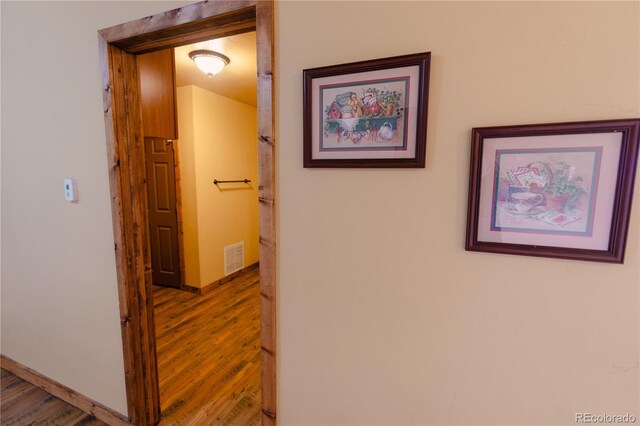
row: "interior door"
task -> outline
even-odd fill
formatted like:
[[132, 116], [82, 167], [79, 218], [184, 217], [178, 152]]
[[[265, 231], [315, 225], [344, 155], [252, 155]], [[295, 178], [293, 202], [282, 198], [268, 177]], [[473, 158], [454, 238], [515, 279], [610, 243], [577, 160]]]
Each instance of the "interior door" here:
[[152, 273], [153, 284], [163, 286], [179, 288], [181, 284], [176, 195], [175, 161], [172, 141], [158, 138], [145, 137], [145, 152], [147, 183]]

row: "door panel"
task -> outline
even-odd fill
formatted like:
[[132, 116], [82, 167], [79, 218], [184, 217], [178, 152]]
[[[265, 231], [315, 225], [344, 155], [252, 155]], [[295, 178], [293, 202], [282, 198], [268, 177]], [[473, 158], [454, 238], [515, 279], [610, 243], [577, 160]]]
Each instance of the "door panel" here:
[[177, 139], [176, 116], [175, 69], [174, 49], [170, 48], [140, 55], [137, 56], [138, 71], [140, 78], [140, 86], [144, 135], [169, 139]]
[[158, 226], [157, 230], [160, 252], [160, 261], [157, 269], [162, 273], [172, 273], [174, 270], [174, 264], [173, 259], [174, 251], [172, 246], [173, 236], [173, 231], [170, 227]]
[[155, 162], [153, 165], [153, 179], [155, 179], [155, 184], [153, 188], [155, 192], [155, 210], [158, 212], [167, 213], [171, 213], [171, 201], [169, 175], [170, 173], [168, 169], [171, 165], [166, 163], [161, 163]]
[[156, 138], [145, 138], [145, 152], [147, 183], [152, 273], [153, 284], [158, 285], [179, 288], [181, 284], [176, 196], [175, 162], [173, 148], [173, 142]]

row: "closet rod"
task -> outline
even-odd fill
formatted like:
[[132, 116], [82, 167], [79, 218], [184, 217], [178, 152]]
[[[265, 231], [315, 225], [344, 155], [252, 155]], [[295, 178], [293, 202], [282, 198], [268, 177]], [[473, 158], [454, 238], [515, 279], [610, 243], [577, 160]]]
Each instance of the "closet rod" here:
[[249, 183], [252, 181], [248, 179], [238, 180], [220, 180], [214, 179], [213, 183], [216, 185], [220, 183]]

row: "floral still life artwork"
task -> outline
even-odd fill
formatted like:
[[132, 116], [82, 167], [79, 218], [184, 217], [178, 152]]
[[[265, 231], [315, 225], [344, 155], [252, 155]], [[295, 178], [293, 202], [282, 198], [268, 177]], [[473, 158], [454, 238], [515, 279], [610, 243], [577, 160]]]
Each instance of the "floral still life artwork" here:
[[495, 231], [504, 230], [526, 232], [584, 235], [591, 235], [596, 202], [602, 147], [569, 149], [513, 150], [505, 149], [496, 151], [496, 173], [495, 177], [491, 228]]
[[350, 83], [346, 88], [343, 84], [320, 86], [322, 109], [320, 120], [323, 124], [320, 145], [320, 151], [335, 150], [398, 150], [407, 149], [406, 128], [407, 92], [409, 81], [408, 77], [378, 81], [366, 81], [355, 83]]

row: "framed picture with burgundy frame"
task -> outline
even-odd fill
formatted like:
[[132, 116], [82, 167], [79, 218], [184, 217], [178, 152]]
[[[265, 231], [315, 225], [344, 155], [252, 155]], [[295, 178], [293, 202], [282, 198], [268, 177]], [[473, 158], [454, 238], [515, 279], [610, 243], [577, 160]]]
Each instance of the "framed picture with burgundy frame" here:
[[640, 139], [640, 119], [611, 120], [473, 128], [472, 135], [466, 250], [617, 263], [623, 263], [629, 223]]
[[425, 168], [428, 98], [431, 52], [413, 54], [303, 70], [304, 90], [303, 106], [304, 150], [303, 167], [359, 168], [400, 167]]

